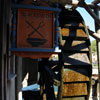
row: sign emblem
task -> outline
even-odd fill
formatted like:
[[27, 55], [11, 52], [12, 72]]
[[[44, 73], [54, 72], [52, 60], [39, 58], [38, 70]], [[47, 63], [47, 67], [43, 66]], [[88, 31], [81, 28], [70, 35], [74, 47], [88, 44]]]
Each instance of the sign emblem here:
[[54, 23], [53, 15], [54, 16], [52, 11], [39, 10], [33, 9], [29, 9], [19, 8], [18, 11], [18, 17], [17, 32], [17, 46], [21, 48], [21, 47], [28, 48], [53, 48], [54, 35], [53, 31], [54, 31], [53, 27]]
[[38, 31], [38, 29], [43, 27], [44, 26], [46, 25], [42, 22], [41, 21], [36, 29], [33, 25], [32, 27], [32, 24], [27, 21], [26, 22], [29, 26], [33, 28], [33, 31], [32, 32], [28, 34], [27, 42], [30, 44], [31, 44], [32, 47], [37, 47], [41, 45], [42, 45], [48, 41], [46, 39], [35, 38], [31, 38], [31, 36], [35, 33], [37, 33], [43, 38], [45, 37]]

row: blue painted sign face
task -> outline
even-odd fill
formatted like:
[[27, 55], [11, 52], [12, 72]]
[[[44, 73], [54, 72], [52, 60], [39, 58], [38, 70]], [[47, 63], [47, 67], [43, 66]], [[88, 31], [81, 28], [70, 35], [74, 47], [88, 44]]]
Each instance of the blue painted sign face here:
[[54, 42], [54, 28], [53, 30], [54, 26], [54, 15], [52, 11], [39, 10], [33, 9], [29, 9], [19, 8], [18, 11], [18, 16], [17, 21], [18, 19], [17, 26], [17, 47], [20, 48], [53, 48]]

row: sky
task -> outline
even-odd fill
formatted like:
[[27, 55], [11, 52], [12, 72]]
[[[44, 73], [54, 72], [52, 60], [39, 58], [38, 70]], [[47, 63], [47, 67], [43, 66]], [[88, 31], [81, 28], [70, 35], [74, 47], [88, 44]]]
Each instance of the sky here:
[[[84, 8], [78, 7], [77, 10], [79, 11], [83, 18], [87, 27], [88, 25], [90, 29], [95, 32], [94, 20]], [[88, 3], [90, 3], [95, 0], [85, 0], [87, 4]], [[95, 39], [91, 37], [90, 36], [90, 40], [93, 41]]]

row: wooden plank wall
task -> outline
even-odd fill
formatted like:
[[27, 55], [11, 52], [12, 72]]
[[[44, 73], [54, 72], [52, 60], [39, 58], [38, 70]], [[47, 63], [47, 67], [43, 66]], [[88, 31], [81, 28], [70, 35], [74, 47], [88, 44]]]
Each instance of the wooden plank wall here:
[[2, 8], [3, 10], [3, 2], [6, 0], [2, 1], [4, 0], [0, 0], [0, 100], [4, 100], [4, 96], [3, 98], [4, 92], [3, 90], [4, 82], [2, 81], [4, 77], [3, 75], [4, 69], [4, 64], [3, 66], [4, 61], [2, 52], [3, 42], [2, 43], [3, 37], [2, 39], [3, 35], [3, 27], [2, 29], [3, 25], [2, 27], [3, 23], [3, 17], [1, 16], [3, 13]]
[[10, 54], [9, 49], [8, 49], [10, 45], [9, 44], [9, 35], [11, 26], [10, 17], [11, 17], [10, 14], [10, 8], [11, 0], [0, 0], [0, 100], [15, 100], [15, 94], [14, 90], [15, 92], [14, 86], [15, 88], [15, 84], [14, 80], [11, 80], [8, 78], [10, 74], [10, 69], [11, 71], [10, 67], [14, 67], [13, 64], [10, 66], [10, 56], [9, 58]]
[[[19, 91], [21, 94], [22, 82], [22, 76], [23, 72], [21, 71], [24, 69], [25, 71], [24, 66], [25, 68], [24, 64], [21, 63], [25, 63], [21, 61], [24, 60], [20, 57], [16, 57], [9, 52], [10, 42], [11, 36], [10, 38], [11, 34], [12, 20], [11, 16], [12, 18], [11, 11], [11, 2], [13, 1], [9, 0], [0, 0], [0, 100], [19, 100]], [[29, 63], [31, 67], [37, 66], [37, 61], [30, 63], [30, 61], [27, 63]], [[33, 79], [32, 82], [34, 81], [33, 77], [35, 76], [31, 75], [30, 79]], [[13, 74], [15, 74], [16, 72], [17, 78], [14, 77]], [[22, 66], [23, 66], [23, 68], [22, 70]], [[28, 67], [28, 64], [27, 65]], [[31, 71], [31, 68], [30, 69]], [[16, 82], [15, 80], [16, 79]]]
[[4, 15], [5, 15], [4, 10], [4, 5], [3, 7], [5, 0], [4, 1], [2, 0], [0, 2], [0, 16], [1, 14], [0, 19], [0, 24], [1, 22], [0, 27], [0, 68], [1, 66], [0, 73], [0, 100], [4, 100], [4, 95], [3, 97], [4, 93], [4, 87], [3, 89], [4, 85], [4, 79], [3, 81], [4, 77], [4, 73], [3, 75], [4, 69], [4, 58], [3, 53], [5, 52], [2, 51], [3, 47], [3, 36], [5, 32], [3, 28], [5, 22], [3, 17], [1, 16]]

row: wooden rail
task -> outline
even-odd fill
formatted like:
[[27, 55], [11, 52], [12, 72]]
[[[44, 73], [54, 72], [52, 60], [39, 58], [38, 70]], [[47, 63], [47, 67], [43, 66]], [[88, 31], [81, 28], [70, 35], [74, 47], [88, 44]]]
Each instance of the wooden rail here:
[[99, 3], [100, 3], [100, 0], [95, 0], [91, 3], [95, 5]]

